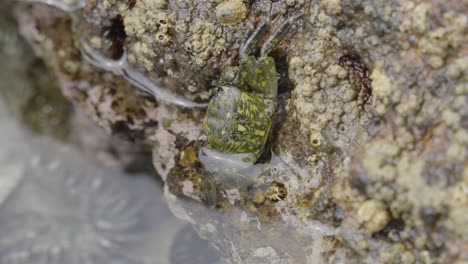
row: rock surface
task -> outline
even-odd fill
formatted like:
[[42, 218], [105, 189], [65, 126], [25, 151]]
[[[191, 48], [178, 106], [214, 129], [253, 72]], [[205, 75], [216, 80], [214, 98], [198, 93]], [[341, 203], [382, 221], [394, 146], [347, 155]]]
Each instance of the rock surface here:
[[[1, 13], [0, 22], [0, 61], [9, 63], [0, 63], [0, 133], [0, 263], [48, 263], [184, 263], [193, 252], [201, 253], [199, 258], [192, 258], [193, 263], [214, 263], [218, 258], [206, 241], [201, 241], [191, 226], [174, 218], [164, 202], [161, 183], [147, 174], [126, 173], [122, 169], [138, 171], [145, 171], [145, 167], [131, 160], [141, 155], [131, 151], [139, 148], [123, 140], [107, 136], [103, 137], [104, 131], [91, 126], [84, 114], [77, 114], [78, 109], [73, 110], [61, 93], [51, 73], [40, 59], [36, 57], [15, 29], [15, 23], [10, 14]], [[0, 6], [1, 11], [10, 8], [2, 2]], [[121, 148], [111, 152], [107, 148], [112, 149], [117, 146]], [[98, 159], [98, 165], [92, 158]]]
[[[153, 163], [166, 184], [166, 196], [176, 215], [193, 223], [201, 236], [210, 241], [230, 263], [461, 263], [467, 262], [468, 219], [467, 118], [468, 112], [467, 5], [462, 1], [338, 1], [270, 0], [242, 1], [248, 11], [244, 19], [228, 25], [218, 18], [216, 9], [223, 1], [178, 1], [174, 0], [98, 1], [89, 0], [73, 17], [45, 6], [20, 7], [16, 12], [22, 32], [56, 72], [64, 94], [76, 106], [86, 110], [109, 133], [122, 135], [142, 144], [154, 146]], [[303, 13], [304, 18], [272, 53], [280, 75], [280, 105], [269, 148], [273, 153], [270, 158], [267, 152], [260, 163], [247, 172], [208, 172], [198, 158], [198, 139], [204, 114], [203, 109], [181, 108], [140, 94], [118, 74], [97, 70], [81, 58], [80, 49], [85, 42], [109, 58], [114, 59], [124, 56], [132, 66], [154, 83], [161, 84], [173, 93], [198, 102], [205, 101], [210, 97], [222, 69], [236, 64], [238, 49], [248, 34], [262, 18], [269, 18], [274, 29], [285, 17]]]

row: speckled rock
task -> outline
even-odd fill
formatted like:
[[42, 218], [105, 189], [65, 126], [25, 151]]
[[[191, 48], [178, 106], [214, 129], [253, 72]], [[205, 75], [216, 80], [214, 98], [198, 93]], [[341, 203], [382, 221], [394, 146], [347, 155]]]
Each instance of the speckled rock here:
[[[32, 45], [36, 53], [44, 57], [56, 74], [63, 95], [72, 102], [74, 106], [81, 109], [109, 134], [125, 139], [140, 147], [134, 148], [121, 141], [113, 149], [119, 153], [119, 149], [123, 147], [127, 152], [131, 151], [135, 154], [140, 150], [146, 151], [147, 158], [152, 149], [157, 153], [156, 157], [160, 157], [160, 165], [155, 167], [163, 177], [171, 165], [171, 158], [177, 153], [176, 140], [179, 135], [185, 140], [195, 140], [198, 136], [200, 129], [193, 121], [200, 119], [201, 112], [184, 110], [163, 103], [159, 104], [153, 98], [144, 96], [136, 90], [121, 77], [116, 77], [111, 73], [97, 70], [91, 65], [81, 59], [80, 52], [74, 44], [73, 36], [70, 30], [70, 20], [66, 15], [47, 6], [37, 5], [27, 11], [18, 9], [17, 17], [21, 25], [20, 30]], [[83, 135], [79, 140], [95, 150], [99, 150], [99, 143], [104, 143], [106, 139], [97, 140]], [[79, 124], [85, 125], [82, 118], [78, 118]], [[36, 24], [40, 28], [40, 32], [35, 28]], [[103, 155], [108, 155], [103, 151], [98, 151]], [[126, 144], [129, 148], [124, 148]]]
[[[166, 195], [174, 213], [193, 224], [201, 236], [211, 241], [225, 259], [233, 263], [460, 263], [468, 261], [466, 221], [467, 144], [467, 6], [461, 1], [329, 1], [273, 0], [243, 1], [247, 9], [246, 18], [235, 25], [223, 26], [216, 19], [216, 8], [222, 1], [160, 1], [140, 0], [132, 6], [125, 1], [86, 2], [82, 35], [101, 38], [103, 52], [111, 55], [116, 43], [103, 41], [98, 29], [117, 16], [121, 16], [127, 35], [124, 42], [129, 62], [142, 72], [187, 98], [205, 100], [210, 97], [220, 70], [229, 65], [236, 65], [237, 48], [261, 18], [271, 18], [273, 27], [282, 21], [283, 17], [303, 13], [304, 18], [272, 53], [280, 76], [279, 108], [268, 149], [274, 154], [266, 153], [252, 170], [247, 172], [208, 172], [198, 158], [198, 137], [204, 113], [202, 109], [183, 109], [135, 94], [133, 87], [114, 75], [96, 70], [81, 61], [69, 35], [67, 44], [62, 43], [66, 32], [71, 32], [63, 15], [59, 20], [64, 26], [59, 36], [41, 26], [42, 35], [59, 47], [70, 49], [66, 54], [74, 54], [74, 63], [65, 64], [62, 56], [52, 56], [52, 48], [45, 53], [58, 72], [69, 71], [65, 78], [70, 86], [64, 91], [68, 98], [89, 111], [108, 132], [122, 134], [154, 145], [154, 165], [166, 183]], [[142, 18], [154, 18], [145, 24]], [[99, 48], [99, 41], [95, 39], [95, 48]]]
[[[41, 60], [36, 57], [29, 46], [21, 37], [15, 25], [15, 18], [10, 14], [2, 14], [0, 21], [0, 60], [2, 64], [0, 68], [0, 95], [4, 98], [7, 103], [7, 107], [13, 116], [20, 120], [36, 133], [53, 135], [56, 138], [63, 140], [69, 140], [69, 128], [67, 121], [70, 116], [70, 105], [61, 93], [59, 88], [55, 80]], [[9, 6], [1, 3], [0, 7], [9, 10]]]
[[[78, 26], [85, 42], [96, 43], [94, 47], [111, 56], [115, 55], [115, 50], [125, 48], [129, 62], [147, 76], [158, 83], [162, 83], [176, 93], [181, 94], [193, 100], [204, 101], [208, 100], [212, 94], [212, 78], [220, 73], [226, 66], [235, 64], [238, 50], [248, 31], [253, 30], [259, 17], [263, 16], [272, 17], [295, 11], [304, 4], [287, 5], [281, 1], [264, 0], [253, 3], [237, 0], [221, 1], [217, 0], [203, 1], [149, 0], [127, 1], [122, 0], [110, 1], [99, 1], [93, 0], [86, 2], [85, 8], [80, 12], [84, 15]], [[103, 25], [112, 26], [116, 18], [123, 20], [121, 26], [125, 34], [121, 34], [119, 42], [114, 36], [107, 34], [101, 34]]]
[[[238, 211], [237, 215], [216, 220], [195, 214], [198, 209], [180, 201], [176, 211], [180, 214], [180, 206], [187, 212], [185, 216], [198, 224], [201, 233], [215, 242], [224, 254], [237, 261], [268, 262], [273, 258], [277, 263], [307, 263], [338, 262], [353, 259], [359, 263], [363, 261], [385, 263], [445, 262], [451, 260], [466, 261], [465, 246], [466, 234], [463, 228], [466, 218], [460, 216], [461, 212], [468, 213], [466, 206], [454, 201], [453, 192], [459, 198], [466, 175], [466, 145], [462, 139], [467, 132], [466, 118], [467, 114], [466, 72], [466, 44], [466, 15], [456, 9], [456, 3], [446, 11], [423, 4], [402, 4], [391, 2], [384, 10], [369, 1], [359, 5], [344, 1], [326, 1], [310, 6], [309, 20], [290, 42], [290, 48], [287, 54], [288, 76], [294, 86], [290, 96], [283, 101], [286, 114], [273, 141], [273, 149], [292, 171], [271, 170], [275, 165], [273, 160], [253, 177], [247, 188], [224, 186], [226, 179], [234, 179], [240, 175], [213, 174], [205, 186], [194, 184], [189, 190], [168, 185], [171, 192], [202, 202], [228, 214]], [[228, 223], [236, 230], [246, 230], [235, 222], [240, 219], [248, 222], [251, 227], [247, 233], [254, 232], [258, 243], [250, 242], [249, 246], [227, 247], [233, 238], [237, 245], [243, 245], [246, 235], [213, 237], [213, 232], [206, 231], [210, 225], [215, 230]], [[265, 193], [269, 185], [284, 185], [288, 194], [285, 200], [276, 203], [274, 211], [282, 216], [274, 218], [257, 193]], [[350, 54], [359, 54], [362, 71], [340, 65], [340, 60]], [[186, 186], [200, 181], [186, 170], [176, 171], [181, 185]], [[372, 83], [372, 96], [367, 103], [361, 93], [366, 79]], [[323, 247], [297, 246], [309, 235]], [[429, 25], [437, 14], [445, 19], [441, 26]], [[282, 234], [283, 245], [274, 244], [274, 234]], [[202, 190], [207, 189], [219, 200], [212, 202]], [[279, 221], [295, 232], [287, 235]], [[291, 236], [297, 239], [294, 247], [287, 241]], [[306, 233], [305, 229], [315, 229], [316, 233]], [[455, 217], [461, 227], [455, 229]], [[194, 175], [207, 175], [200, 171]], [[224, 205], [231, 203], [236, 209]]]

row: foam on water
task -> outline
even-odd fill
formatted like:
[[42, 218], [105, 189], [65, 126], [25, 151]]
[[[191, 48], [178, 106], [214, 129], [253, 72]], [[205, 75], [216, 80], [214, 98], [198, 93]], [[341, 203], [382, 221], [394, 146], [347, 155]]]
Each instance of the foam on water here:
[[86, 2], [85, 0], [24, 0], [24, 1], [32, 3], [41, 3], [53, 6], [66, 12], [71, 13], [83, 8], [85, 6]]

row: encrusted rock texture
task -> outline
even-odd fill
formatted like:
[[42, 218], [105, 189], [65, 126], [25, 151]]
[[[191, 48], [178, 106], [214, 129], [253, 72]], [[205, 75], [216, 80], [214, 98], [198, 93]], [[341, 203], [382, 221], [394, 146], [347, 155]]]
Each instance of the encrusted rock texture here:
[[[299, 0], [185, 0], [88, 0], [72, 22], [71, 15], [40, 4], [17, 6], [16, 15], [22, 33], [57, 76], [63, 93], [76, 107], [86, 112], [109, 133], [153, 149], [153, 163], [158, 173], [166, 183], [167, 198], [175, 214], [193, 223], [200, 235], [212, 242], [226, 260], [234, 263], [468, 263], [468, 101], [467, 1]], [[224, 67], [236, 65], [239, 47], [262, 19], [271, 21], [270, 32], [286, 18], [300, 14], [304, 15], [270, 55], [275, 59], [280, 79], [279, 109], [268, 149], [274, 152], [251, 171], [250, 178], [235, 173], [207, 172], [197, 158], [197, 144], [205, 109], [190, 109], [174, 106], [140, 92], [115, 73], [98, 70], [80, 57], [80, 41], [85, 41], [111, 58], [123, 56], [140, 72], [174, 92], [197, 101], [208, 101], [215, 89], [215, 83]]]

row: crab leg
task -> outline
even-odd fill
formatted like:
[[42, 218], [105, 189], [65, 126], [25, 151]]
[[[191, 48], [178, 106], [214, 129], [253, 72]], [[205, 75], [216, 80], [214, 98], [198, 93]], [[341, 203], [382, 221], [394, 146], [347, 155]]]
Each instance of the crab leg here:
[[262, 20], [255, 31], [254, 32], [241, 47], [240, 49], [239, 56], [240, 62], [242, 62], [246, 61], [249, 55], [252, 51], [257, 45], [259, 41], [267, 32], [268, 26], [266, 21]]
[[280, 24], [270, 37], [266, 40], [265, 44], [262, 46], [260, 54], [260, 58], [266, 58], [273, 48], [276, 46], [283, 40], [291, 26], [300, 18], [304, 15], [301, 14], [299, 15], [293, 16], [287, 19], [281, 24]]

